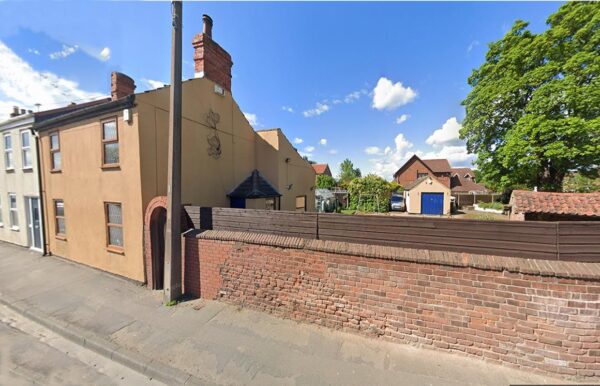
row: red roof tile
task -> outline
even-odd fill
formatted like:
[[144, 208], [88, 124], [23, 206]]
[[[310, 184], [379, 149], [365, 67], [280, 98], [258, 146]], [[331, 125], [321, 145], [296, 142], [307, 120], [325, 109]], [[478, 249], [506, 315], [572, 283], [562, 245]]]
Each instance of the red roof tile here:
[[435, 173], [448, 172], [450, 172], [451, 168], [449, 163], [447, 159], [422, 159], [421, 161]]
[[[326, 163], [324, 164], [312, 164], [312, 166], [317, 175], [320, 175], [325, 173], [328, 168], [328, 164]], [[328, 176], [330, 174], [329, 172]]]
[[600, 193], [568, 193], [546, 192], [536, 192], [530, 191], [516, 190], [512, 192], [511, 199], [512, 209], [514, 213], [539, 213], [562, 214], [584, 216], [600, 216]]
[[[474, 172], [469, 168], [463, 167], [461, 168], [451, 168], [451, 188], [452, 192], [488, 192], [489, 190], [484, 186], [473, 181], [475, 177]], [[466, 174], [470, 176], [470, 178], [465, 178]]]

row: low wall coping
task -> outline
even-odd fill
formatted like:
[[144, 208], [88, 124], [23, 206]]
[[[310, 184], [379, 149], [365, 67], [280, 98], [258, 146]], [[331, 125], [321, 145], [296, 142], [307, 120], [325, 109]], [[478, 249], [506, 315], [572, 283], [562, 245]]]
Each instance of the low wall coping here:
[[596, 280], [600, 279], [600, 263], [571, 262], [477, 254], [458, 252], [417, 249], [322, 240], [248, 232], [216, 230], [196, 230], [189, 230], [184, 236], [202, 239], [244, 243], [284, 248], [300, 249], [337, 254], [349, 255], [388, 260], [462, 267], [469, 267], [487, 270], [506, 271], [516, 273], [577, 279]]

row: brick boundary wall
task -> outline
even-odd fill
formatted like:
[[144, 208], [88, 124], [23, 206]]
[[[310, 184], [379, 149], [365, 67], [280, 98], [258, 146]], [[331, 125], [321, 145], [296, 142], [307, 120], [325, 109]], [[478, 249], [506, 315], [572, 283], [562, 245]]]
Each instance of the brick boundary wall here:
[[600, 264], [550, 261], [366, 245], [229, 231], [189, 231], [185, 238], [185, 262], [200, 271], [200, 284], [186, 278], [186, 290], [190, 293], [268, 312], [276, 315], [389, 340], [479, 357], [491, 362], [591, 381], [600, 379]]

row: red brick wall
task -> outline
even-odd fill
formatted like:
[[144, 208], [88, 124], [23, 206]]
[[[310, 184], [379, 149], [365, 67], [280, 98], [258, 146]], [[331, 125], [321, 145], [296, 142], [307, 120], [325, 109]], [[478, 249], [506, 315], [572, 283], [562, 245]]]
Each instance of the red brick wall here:
[[227, 51], [226, 51], [209, 36], [206, 34], [197, 34], [193, 39], [195, 70], [196, 73], [204, 73], [205, 77], [220, 85], [227, 90], [231, 92], [231, 71], [233, 63], [231, 57]]
[[[307, 248], [285, 248], [232, 241], [186, 238], [186, 263], [199, 265], [200, 282], [194, 293], [201, 293], [203, 298], [223, 300], [235, 304], [243, 305], [282, 316], [395, 341], [462, 353], [502, 364], [577, 377], [600, 377], [600, 281], [553, 277], [496, 270], [405, 261], [397, 261], [341, 254], [344, 243], [309, 241], [305, 243], [326, 243], [338, 253], [329, 253]], [[419, 251], [410, 254], [406, 256], [430, 256]], [[485, 256], [493, 266], [497, 257]]]

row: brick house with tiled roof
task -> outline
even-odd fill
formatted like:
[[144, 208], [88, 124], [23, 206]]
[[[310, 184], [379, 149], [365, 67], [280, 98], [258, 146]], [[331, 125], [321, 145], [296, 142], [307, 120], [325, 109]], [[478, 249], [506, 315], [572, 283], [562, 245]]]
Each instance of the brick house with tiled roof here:
[[531, 221], [600, 221], [600, 193], [575, 193], [541, 192], [517, 190], [512, 192], [510, 203], [511, 208], [510, 217], [511, 220]]
[[330, 177], [332, 177], [332, 174], [330, 169], [327, 163], [323, 163], [325, 164], [312, 164], [312, 166], [314, 170], [317, 175], [326, 175]]
[[472, 169], [465, 167], [459, 168], [451, 168], [451, 185], [452, 193], [488, 193], [489, 191], [486, 187], [480, 184], [476, 183], [475, 175]]
[[435, 178], [447, 187], [451, 187], [451, 168], [449, 162], [445, 159], [432, 159], [422, 160], [417, 155], [413, 155], [393, 176], [395, 181], [403, 187], [412, 183], [421, 177], [430, 176]]

